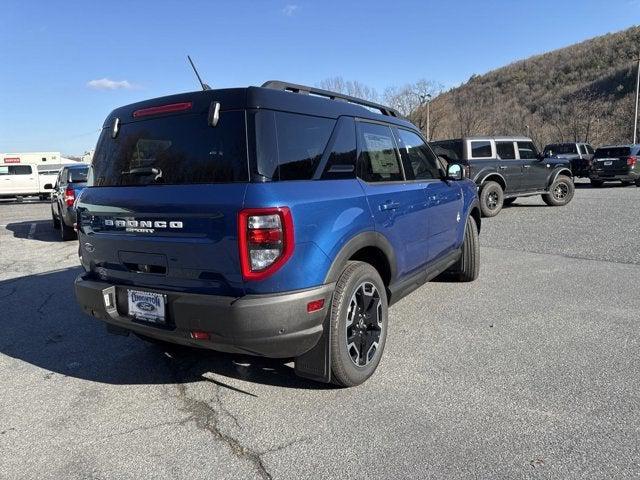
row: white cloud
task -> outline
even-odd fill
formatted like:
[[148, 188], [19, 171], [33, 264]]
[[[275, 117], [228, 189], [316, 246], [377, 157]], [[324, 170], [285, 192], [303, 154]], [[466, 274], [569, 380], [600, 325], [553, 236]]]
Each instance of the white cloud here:
[[282, 13], [287, 16], [291, 17], [292, 16], [299, 10], [299, 6], [295, 4], [288, 4], [282, 9]]
[[118, 81], [105, 78], [97, 79], [87, 82], [87, 87], [98, 90], [134, 89], [136, 87], [127, 80]]

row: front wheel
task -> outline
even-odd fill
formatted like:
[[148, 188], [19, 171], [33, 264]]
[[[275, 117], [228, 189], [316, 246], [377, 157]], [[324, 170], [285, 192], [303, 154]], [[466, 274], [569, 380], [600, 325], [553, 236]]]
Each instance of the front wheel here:
[[562, 206], [568, 204], [574, 196], [575, 188], [573, 181], [568, 177], [560, 174], [549, 189], [549, 193], [542, 195], [542, 199], [547, 205], [554, 206]]
[[361, 262], [349, 262], [338, 280], [333, 296], [330, 315], [331, 327], [331, 336], [330, 340], [332, 380], [335, 384], [345, 387], [356, 386], [367, 380], [375, 371], [381, 359], [385, 345], [388, 325], [388, 304], [385, 286], [377, 270], [367, 263]]
[[496, 182], [488, 181], [483, 186], [480, 193], [480, 203], [482, 214], [486, 217], [492, 217], [498, 214], [503, 207], [504, 195], [502, 187]]

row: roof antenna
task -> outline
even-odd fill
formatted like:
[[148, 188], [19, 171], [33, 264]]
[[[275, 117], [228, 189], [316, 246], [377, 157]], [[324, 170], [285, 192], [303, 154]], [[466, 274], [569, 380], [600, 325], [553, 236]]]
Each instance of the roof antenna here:
[[203, 82], [191, 58], [188, 54], [187, 57], [193, 69], [202, 88], [202, 90], [206, 91], [207, 90], [211, 90], [211, 87], [207, 84]]

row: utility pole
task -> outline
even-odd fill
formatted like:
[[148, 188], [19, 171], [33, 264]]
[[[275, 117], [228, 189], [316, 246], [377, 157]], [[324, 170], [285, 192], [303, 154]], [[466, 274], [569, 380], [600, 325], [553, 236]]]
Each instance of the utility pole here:
[[[430, 103], [432, 96], [431, 94], [422, 94], [420, 96], [421, 106], [424, 106], [426, 103], [426, 134], [425, 136], [427, 141], [430, 141], [430, 132], [429, 134], [430, 126]], [[422, 127], [422, 122], [420, 122], [420, 127]]]
[[635, 113], [634, 123], [633, 140], [634, 145], [637, 143], [638, 121], [639, 98], [640, 94], [640, 58], [638, 58], [638, 66], [637, 79], [636, 90]]

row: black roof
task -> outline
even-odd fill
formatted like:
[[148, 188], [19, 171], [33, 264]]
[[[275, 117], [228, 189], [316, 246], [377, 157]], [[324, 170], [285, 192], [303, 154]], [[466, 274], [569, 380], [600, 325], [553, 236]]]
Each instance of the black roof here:
[[[212, 101], [220, 102], [222, 112], [241, 109], [268, 109], [333, 118], [348, 116], [385, 122], [418, 130], [413, 124], [402, 118], [391, 108], [363, 100], [336, 94], [334, 99], [316, 94], [315, 91], [326, 92], [318, 89], [310, 89], [314, 92], [297, 92], [280, 89], [284, 82], [267, 82], [268, 87], [252, 87], [197, 91], [155, 98], [117, 108], [109, 114], [104, 123], [104, 127], [111, 126], [115, 118], [119, 118], [120, 123], [128, 123], [147, 119], [149, 117], [133, 118], [133, 112], [141, 109], [176, 103], [191, 102], [192, 106], [187, 113], [201, 113], [208, 112]], [[369, 109], [383, 109], [387, 114], [373, 112]]]

